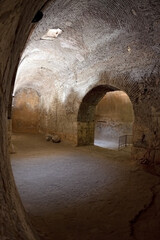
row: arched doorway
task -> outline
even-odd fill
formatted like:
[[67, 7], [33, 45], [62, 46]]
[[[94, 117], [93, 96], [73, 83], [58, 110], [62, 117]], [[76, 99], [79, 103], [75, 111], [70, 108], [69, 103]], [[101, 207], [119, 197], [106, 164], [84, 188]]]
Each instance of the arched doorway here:
[[[104, 23], [104, 27], [110, 31], [106, 34], [105, 44], [108, 38], [110, 42], [118, 43], [113, 47], [109, 43], [108, 47], [113, 53], [114, 58], [108, 54], [107, 59], [109, 59], [108, 64], [100, 61], [99, 65], [104, 64], [108, 71], [115, 71], [115, 66], [110, 69], [109, 64], [119, 66], [116, 70], [123, 72], [128, 72], [128, 66], [130, 66], [131, 74], [134, 83], [140, 90], [141, 96], [134, 96], [137, 104], [136, 109], [140, 108], [139, 112], [141, 113], [138, 118], [141, 122], [137, 120], [137, 138], [140, 142], [136, 141], [138, 147], [142, 145], [144, 152], [147, 147], [143, 136], [146, 136], [146, 142], [152, 142], [154, 138], [155, 132], [152, 127], [154, 124], [154, 117], [159, 117], [158, 100], [159, 95], [157, 89], [159, 80], [153, 77], [153, 66], [159, 62], [158, 53], [156, 45], [156, 39], [158, 39], [158, 26], [156, 18], [158, 15], [158, 2], [149, 7], [148, 3], [143, 2], [134, 2], [128, 6], [128, 3], [121, 5], [115, 3], [115, 7], [112, 7], [112, 4], [105, 4], [108, 10], [107, 14], [102, 14], [102, 17], [107, 16], [108, 29]], [[23, 48], [31, 27], [31, 23], [34, 15], [38, 9], [40, 9], [45, 1], [30, 1], [17, 4], [17, 1], [13, 2], [6, 0], [1, 3], [1, 21], [2, 19], [1, 30], [2, 35], [1, 44], [1, 58], [2, 62], [1, 67], [1, 79], [0, 104], [1, 114], [0, 118], [1, 126], [0, 125], [1, 141], [0, 155], [1, 161], [1, 178], [2, 192], [1, 205], [2, 227], [1, 236], [7, 239], [35, 239], [28, 224], [25, 220], [25, 215], [18, 196], [11, 171], [7, 148], [7, 128], [6, 124], [7, 108], [9, 104], [9, 93], [11, 93], [11, 80], [13, 85], [16, 70], [20, 54]], [[150, 74], [153, 85], [149, 90], [146, 74]], [[154, 34], [146, 34], [146, 28], [152, 24], [153, 26], [152, 30]], [[143, 10], [150, 8], [147, 18]], [[150, 57], [150, 51], [147, 50], [153, 48], [152, 57]], [[144, 77], [144, 81], [139, 84], [138, 81]], [[95, 23], [99, 23], [96, 13]], [[101, 41], [101, 34], [95, 34], [100, 39]], [[124, 60], [125, 61], [118, 61], [117, 57]], [[110, 29], [114, 24], [113, 33]], [[78, 26], [81, 20], [77, 19]], [[117, 40], [113, 38], [118, 34]], [[134, 9], [139, 10], [138, 14]], [[139, 123], [142, 123], [142, 130]], [[148, 117], [150, 111], [152, 115]], [[128, 10], [124, 11], [126, 6]], [[137, 38], [136, 44], [133, 44]], [[115, 18], [118, 14], [119, 18]], [[125, 26], [126, 28], [126, 36], [125, 33]], [[95, 61], [97, 62], [98, 56]], [[154, 23], [154, 17], [156, 21]], [[146, 118], [148, 122], [146, 124]], [[106, 44], [105, 51], [106, 53]]]
[[[78, 125], [77, 140], [77, 144], [78, 146], [85, 145], [92, 145], [94, 144], [95, 134], [95, 123], [97, 127], [96, 120], [100, 117], [102, 120], [101, 116], [97, 117], [96, 112], [96, 107], [98, 112], [98, 106], [97, 106], [100, 101], [102, 101], [103, 97], [107, 96], [106, 92], [107, 93], [111, 94], [116, 93], [116, 94], [112, 95], [111, 102], [112, 106], [110, 106], [110, 110], [108, 110], [108, 114], [113, 114], [117, 116], [114, 117], [122, 118], [124, 117], [126, 110], [126, 109], [123, 109], [123, 113], [120, 115], [120, 110], [116, 111], [116, 107], [114, 112], [112, 107], [115, 107], [115, 103], [116, 99], [113, 98], [116, 96], [118, 101], [120, 100], [123, 94], [123, 99], [127, 100], [129, 104], [130, 113], [132, 113], [131, 119], [133, 116], [133, 111], [132, 104], [129, 98], [126, 93], [119, 91], [114, 87], [106, 85], [99, 85], [90, 90], [84, 97], [81, 103], [78, 114]], [[122, 99], [121, 104], [119, 101], [118, 105], [122, 106], [124, 108], [125, 104]], [[124, 133], [123, 130], [121, 134]], [[118, 97], [117, 98], [117, 93], [118, 93]], [[97, 130], [96, 133], [98, 135]], [[118, 116], [119, 113], [120, 116]], [[103, 106], [103, 101], [102, 104]], [[106, 118], [106, 113], [105, 116]], [[132, 122], [133, 118], [131, 121]]]
[[107, 92], [104, 97], [100, 100], [96, 107], [95, 114], [95, 124], [94, 145], [95, 145], [106, 148], [112, 149], [116, 149], [120, 148], [119, 143], [120, 145], [120, 139], [123, 139], [123, 136], [127, 136], [127, 143], [125, 143], [129, 145], [132, 144], [132, 131], [134, 119], [134, 115], [133, 108], [132, 104], [127, 94], [123, 91], [115, 91], [111, 92]]

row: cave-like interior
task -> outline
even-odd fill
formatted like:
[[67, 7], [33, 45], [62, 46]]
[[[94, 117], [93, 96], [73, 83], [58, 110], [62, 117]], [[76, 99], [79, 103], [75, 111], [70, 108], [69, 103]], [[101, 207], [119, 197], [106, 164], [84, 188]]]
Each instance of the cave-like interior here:
[[159, 238], [160, 210], [159, 202], [160, 198], [160, 109], [159, 105], [160, 97], [160, 0], [100, 0], [65, 1], [61, 0], [31, 0], [18, 1], [4, 0], [0, 4], [0, 130], [0, 240], [33, 240], [37, 239], [50, 240], [117, 240], [124, 239], [150, 240]]

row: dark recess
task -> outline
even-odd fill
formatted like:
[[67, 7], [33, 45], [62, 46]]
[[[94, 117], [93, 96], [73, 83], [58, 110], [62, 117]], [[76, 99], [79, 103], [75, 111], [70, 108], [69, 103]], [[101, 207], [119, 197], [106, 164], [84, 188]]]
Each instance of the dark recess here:
[[34, 17], [32, 21], [32, 23], [35, 23], [41, 20], [43, 16], [43, 13], [40, 11], [38, 11]]

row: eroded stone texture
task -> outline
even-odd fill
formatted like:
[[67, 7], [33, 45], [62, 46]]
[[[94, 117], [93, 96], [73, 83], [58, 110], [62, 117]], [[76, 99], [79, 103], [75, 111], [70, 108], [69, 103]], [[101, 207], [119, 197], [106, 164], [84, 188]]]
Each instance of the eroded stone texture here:
[[14, 144], [13, 146], [12, 139], [12, 119], [8, 119], [8, 145], [9, 153], [11, 154], [15, 153]]
[[34, 233], [31, 229], [28, 221], [17, 192], [14, 181], [10, 164], [9, 157], [9, 152], [7, 148], [8, 143], [7, 134], [7, 125], [8, 113], [7, 111], [8, 107], [17, 66], [19, 59], [21, 53], [24, 47], [25, 42], [28, 36], [29, 32], [31, 28], [31, 22], [37, 10], [42, 6], [45, 1], [20, 1], [16, 0], [14, 1], [7, 0], [1, 1], [0, 14], [0, 31], [1, 35], [0, 42], [0, 239], [15, 240], [31, 240], [35, 239]]
[[[130, 0], [99, 1], [95, 0], [91, 1], [57, 1], [49, 6], [44, 13], [44, 21], [38, 25], [22, 58], [21, 65], [17, 78], [18, 85], [16, 91], [23, 87], [27, 86], [34, 89], [42, 95], [43, 114], [41, 123], [41, 127], [44, 132], [48, 129], [55, 130], [69, 140], [76, 141], [77, 131], [77, 118], [79, 107], [85, 96], [90, 90], [99, 85], [109, 85], [118, 89], [126, 91], [132, 102], [135, 116], [134, 131], [134, 147], [133, 152], [139, 160], [150, 149], [156, 150], [157, 158], [159, 154], [159, 132], [160, 116], [159, 103], [160, 99], [159, 88], [159, 63], [160, 59], [159, 40], [160, 36], [159, 25], [159, 14], [160, 4], [159, 0], [150, 1], [146, 0], [136, 1]], [[35, 237], [28, 224], [15, 187], [7, 151], [7, 111], [11, 97], [16, 71], [20, 56], [32, 26], [31, 23], [36, 13], [46, 1], [44, 0], [15, 1], [6, 0], [1, 1], [0, 14], [0, 113], [0, 185], [0, 235], [2, 239], [22, 240], [26, 239], [31, 240]], [[58, 27], [63, 30], [63, 34], [50, 43], [40, 40], [41, 36], [46, 33], [48, 28]], [[147, 157], [154, 161], [154, 151]], [[33, 72], [37, 79], [33, 79]]]
[[[122, 90], [127, 93], [133, 105], [135, 119], [133, 128], [134, 142], [133, 154], [137, 159], [141, 159], [146, 151], [146, 147], [155, 148], [152, 144], [155, 138], [154, 133], [155, 120], [159, 111], [157, 103], [159, 98], [159, 46], [158, 48], [160, 34], [158, 24], [160, 2], [155, 0], [154, 4], [149, 1], [103, 1], [99, 2], [95, 1], [76, 1], [74, 0], [67, 3], [56, 1], [54, 5], [50, 4], [44, 14], [44, 19], [38, 24], [29, 41], [26, 49], [23, 55], [17, 76], [17, 83], [15, 87], [15, 92], [27, 85], [33, 89], [40, 91], [42, 116], [40, 124], [40, 128], [42, 132], [56, 132], [62, 138], [77, 144], [79, 137], [84, 144], [84, 136], [89, 139], [92, 132], [89, 127], [92, 121], [84, 124], [84, 121], [79, 120], [79, 114], [81, 107], [81, 103], [84, 103], [85, 97], [91, 90], [98, 86], [108, 86], [113, 90]], [[47, 33], [48, 29], [57, 28], [62, 29], [62, 34], [52, 41], [40, 40], [43, 35]], [[87, 108], [92, 110], [93, 105], [90, 103]], [[156, 137], [159, 139], [159, 134], [157, 130]], [[145, 134], [145, 145], [142, 140]], [[98, 95], [97, 100], [104, 96]], [[79, 127], [84, 125], [84, 131]], [[85, 131], [88, 124], [88, 132]]]
[[14, 97], [12, 111], [13, 131], [14, 132], [30, 132], [34, 133], [39, 132], [40, 112], [39, 106], [40, 104], [40, 98], [37, 92], [33, 90], [29, 89], [25, 89], [23, 90], [18, 92]]

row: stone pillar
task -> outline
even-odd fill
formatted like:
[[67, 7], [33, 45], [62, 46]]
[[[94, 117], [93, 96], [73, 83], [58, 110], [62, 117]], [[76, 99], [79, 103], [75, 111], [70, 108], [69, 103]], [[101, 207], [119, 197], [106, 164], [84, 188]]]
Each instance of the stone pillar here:
[[78, 128], [77, 135], [78, 133], [77, 140], [77, 144], [78, 146], [89, 145], [93, 145], [94, 143], [94, 135], [95, 127], [95, 123], [94, 121], [92, 122], [78, 122]]

